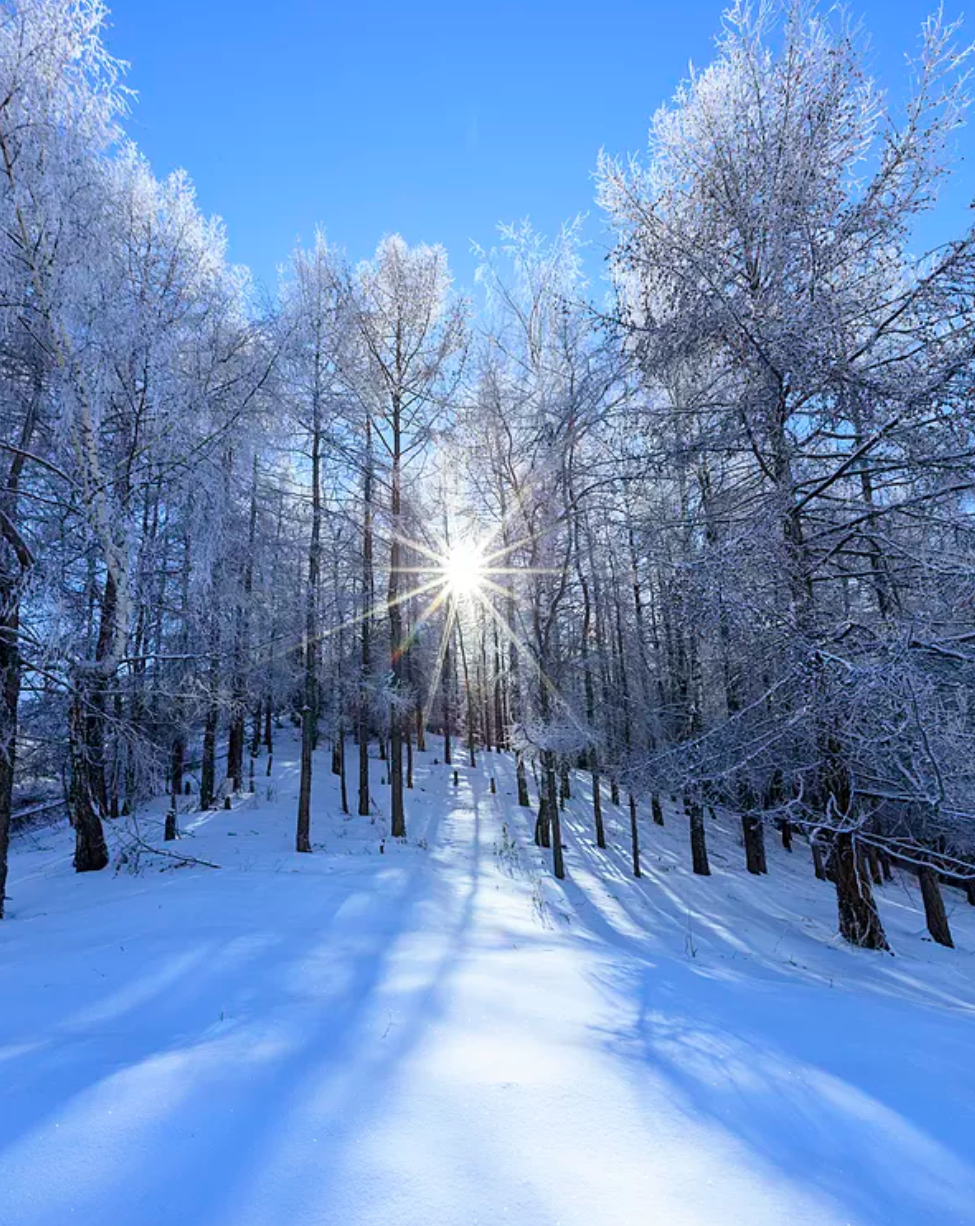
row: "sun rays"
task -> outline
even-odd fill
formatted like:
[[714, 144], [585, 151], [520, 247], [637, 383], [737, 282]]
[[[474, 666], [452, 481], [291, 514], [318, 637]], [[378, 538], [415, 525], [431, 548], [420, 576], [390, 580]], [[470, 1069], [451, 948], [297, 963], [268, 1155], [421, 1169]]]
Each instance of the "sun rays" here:
[[478, 542], [470, 540], [462, 540], [452, 545], [443, 560], [443, 570], [444, 582], [451, 595], [457, 598], [472, 598], [479, 594], [486, 576], [486, 563], [483, 550]]
[[[401, 642], [391, 645], [393, 659], [400, 658], [413, 648], [427, 625], [437, 627], [437, 643], [423, 705], [423, 718], [428, 720], [439, 694], [444, 668], [453, 642], [487, 624], [560, 706], [558, 688], [544, 669], [530, 634], [521, 626], [523, 612], [533, 601], [527, 584], [562, 575], [559, 568], [533, 565], [529, 559], [537, 555], [538, 538], [509, 534], [504, 523], [483, 534], [437, 535], [422, 541], [405, 535], [398, 537], [406, 561], [397, 571], [408, 579], [405, 589], [392, 598], [380, 597], [354, 613], [319, 631], [316, 639], [321, 643], [368, 623], [384, 621], [393, 605], [414, 608]], [[290, 643], [268, 644], [264, 654], [267, 659], [293, 649]]]

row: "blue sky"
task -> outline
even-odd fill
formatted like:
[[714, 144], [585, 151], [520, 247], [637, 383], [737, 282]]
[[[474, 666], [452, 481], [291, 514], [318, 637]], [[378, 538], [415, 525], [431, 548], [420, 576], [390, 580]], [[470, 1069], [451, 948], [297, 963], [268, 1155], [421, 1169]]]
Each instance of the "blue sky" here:
[[[643, 148], [649, 116], [673, 92], [691, 62], [708, 62], [723, 5], [717, 0], [652, 3], [623, 0], [471, 3], [274, 0], [113, 0], [109, 49], [132, 64], [127, 83], [139, 93], [128, 128], [159, 174], [183, 165], [195, 181], [202, 209], [226, 218], [233, 259], [246, 263], [268, 285], [297, 239], [309, 241], [318, 222], [355, 259], [368, 255], [384, 232], [399, 230], [408, 241], [442, 241], [462, 285], [474, 275], [470, 239], [490, 245], [498, 222], [528, 216], [545, 233], [576, 212], [590, 212], [591, 269], [608, 241], [593, 202], [592, 173], [600, 146], [620, 154]], [[903, 53], [912, 48], [930, 0], [854, 0], [871, 34], [873, 69], [896, 96], [904, 87]], [[952, 224], [962, 219], [975, 182], [967, 164], [947, 199]], [[962, 148], [975, 156], [975, 132], [965, 131]]]

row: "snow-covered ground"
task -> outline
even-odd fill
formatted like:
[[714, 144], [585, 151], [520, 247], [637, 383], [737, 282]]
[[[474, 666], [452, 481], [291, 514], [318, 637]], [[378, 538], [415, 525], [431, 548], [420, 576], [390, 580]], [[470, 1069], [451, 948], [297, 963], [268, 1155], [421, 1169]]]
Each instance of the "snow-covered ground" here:
[[[381, 823], [338, 813], [336, 781], [320, 753], [313, 800], [313, 857], [292, 852], [298, 747], [289, 741], [271, 782], [228, 812], [186, 816], [181, 850], [222, 867], [171, 867], [147, 858], [138, 873], [72, 874], [69, 832], [60, 827], [19, 837], [13, 847], [8, 921], [0, 925], [0, 1223], [4, 1226], [144, 1226], [470, 1226], [508, 1222], [524, 1226], [975, 1224], [975, 909], [947, 890], [956, 951], [927, 942], [916, 888], [898, 879], [877, 892], [896, 957], [850, 949], [836, 939], [833, 888], [814, 879], [804, 843], [790, 855], [770, 841], [770, 876], [750, 879], [733, 828], [709, 821], [713, 877], [690, 876], [685, 823], [670, 811], [664, 830], [642, 820], [646, 877], [629, 876], [625, 815], [609, 806], [610, 856], [593, 849], [584, 779], [566, 813], [569, 881], [554, 883], [515, 803], [511, 760], [486, 753], [454, 783], [433, 748], [418, 758], [416, 789], [408, 794], [409, 842], [380, 847]], [[373, 791], [387, 804], [377, 761]]]

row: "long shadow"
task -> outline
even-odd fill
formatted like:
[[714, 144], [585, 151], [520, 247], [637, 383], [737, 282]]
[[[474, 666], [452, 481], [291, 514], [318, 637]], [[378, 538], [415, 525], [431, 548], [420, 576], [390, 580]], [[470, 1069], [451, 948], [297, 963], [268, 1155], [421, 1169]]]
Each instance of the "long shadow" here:
[[[272, 1098], [261, 1102], [266, 1125], [255, 1130], [246, 1142], [253, 1161], [239, 1161], [235, 1195], [227, 1198], [226, 1219], [230, 1224], [250, 1217], [269, 1220], [252, 1206], [263, 1177], [273, 1186], [275, 1220], [338, 1222], [331, 1214], [347, 1202], [344, 1176], [349, 1155], [367, 1134], [372, 1120], [383, 1115], [397, 1073], [444, 1012], [450, 979], [468, 950], [481, 874], [481, 817], [477, 795], [471, 793], [472, 841], [469, 870], [463, 874], [461, 897], [455, 902], [456, 916], [440, 938], [445, 947], [419, 986], [391, 997], [387, 1030], [369, 1029], [370, 1013], [375, 1022], [384, 978], [380, 970], [397, 959], [392, 943], [375, 969], [367, 992], [361, 993], [341, 1018], [324, 1019], [316, 1035], [325, 1045], [309, 1041], [283, 1077], [281, 1069], [275, 1073]], [[443, 884], [437, 894], [412, 899], [412, 908], [429, 905], [445, 911], [455, 887]], [[269, 1167], [282, 1162], [291, 1169], [287, 1179], [275, 1179]], [[227, 1190], [214, 1188], [209, 1209], [215, 1213]], [[432, 843], [443, 816], [435, 812], [426, 836]], [[418, 935], [426, 927], [422, 924], [411, 932], [404, 926], [402, 935]], [[306, 1134], [296, 1142], [294, 1134], [296, 1126]], [[314, 1141], [309, 1145], [307, 1131], [313, 1129]]]
[[[619, 1022], [596, 1030], [605, 1051], [647, 1096], [647, 1111], [658, 1110], [660, 1084], [684, 1114], [725, 1130], [791, 1181], [834, 1199], [861, 1223], [883, 1226], [932, 1222], [975, 1223], [975, 1073], [971, 1062], [973, 1020], [970, 1008], [934, 993], [900, 998], [885, 981], [831, 992], [822, 982], [799, 979], [760, 954], [747, 969], [714, 971], [660, 950], [659, 943], [622, 933], [571, 873], [582, 866], [598, 881], [605, 878], [606, 855], [592, 847], [585, 823], [571, 814], [567, 820], [569, 876], [562, 886], [583, 932], [602, 951], [591, 976]], [[666, 907], [680, 903], [672, 888], [653, 875], [613, 893], [613, 900], [637, 930], [656, 917], [673, 933], [676, 918]], [[724, 923], [719, 906], [714, 906], [712, 931], [720, 950]], [[945, 1085], [944, 1069], [957, 1070], [957, 1081]]]
[[[306, 994], [292, 990], [266, 1012], [283, 1014], [280, 1043], [261, 1031], [260, 994], [253, 985], [283, 978], [300, 982], [304, 967], [315, 964], [343, 905], [364, 890], [361, 875], [346, 882], [330, 876], [316, 906], [299, 916], [309, 927], [251, 925], [252, 953], [221, 965], [221, 940], [205, 941], [204, 955], [166, 978], [164, 993], [138, 989], [139, 970], [120, 989], [134, 988], [132, 1006], [115, 1010], [103, 1031], [81, 1025], [56, 1038], [54, 1051], [27, 1062], [19, 1086], [17, 1113], [4, 1135], [2, 1154], [75, 1110], [92, 1113], [84, 1098], [114, 1079], [174, 1060], [191, 1082], [175, 1106], [152, 1101], [132, 1104], [134, 1130], [145, 1132], [165, 1157], [158, 1170], [143, 1163], [132, 1177], [140, 1182], [139, 1195], [164, 1206], [182, 1220], [212, 1221], [227, 1203], [231, 1187], [257, 1169], [311, 1080], [325, 1086], [359, 1060], [359, 1072], [349, 1079], [327, 1114], [337, 1128], [329, 1161], [337, 1173], [341, 1146], [353, 1143], [355, 1121], [374, 1108], [368, 1101], [418, 1040], [442, 1006], [449, 975], [464, 951], [474, 909], [480, 866], [479, 814], [475, 800], [473, 853], [469, 881], [443, 952], [422, 988], [408, 995], [408, 1011], [381, 1046], [379, 1057], [363, 1060], [360, 1046], [371, 1038], [364, 1030], [400, 941], [414, 931], [412, 920], [420, 904], [446, 911], [456, 888], [431, 866], [408, 872], [402, 889], [380, 898], [381, 915], [372, 916], [373, 926], [350, 942], [348, 932], [328, 954], [339, 989], [323, 995], [313, 1013]], [[211, 1141], [173, 1153], [172, 1130], [183, 1131], [191, 1120], [205, 1121], [199, 1131]], [[123, 1195], [114, 1170], [107, 1180], [95, 1178], [90, 1193], [94, 1206]], [[226, 1113], [225, 1129], [215, 1131], [205, 1123], [219, 1109]], [[248, 1063], [249, 1048], [269, 1046], [270, 1056]], [[433, 812], [426, 837], [434, 840], [442, 814]], [[228, 1007], [228, 1024], [216, 1024], [218, 1002]], [[115, 1046], [123, 1016], [125, 1044], [121, 1051]], [[53, 1203], [47, 1221], [59, 1221], [58, 1208]], [[85, 1003], [86, 1010], [98, 1009], [97, 994]], [[86, 1191], [79, 1187], [75, 1203], [83, 1205]], [[231, 942], [240, 941], [239, 915]], [[96, 1132], [103, 1121], [88, 1120]], [[221, 1151], [215, 1170], [213, 1148]], [[76, 1059], [80, 1046], [89, 1058]], [[191, 1022], [202, 1014], [207, 1024]], [[307, 878], [301, 888], [314, 889]]]
[[[975, 1222], [975, 1116], [970, 1024], [961, 1018], [923, 1012], [911, 1006], [836, 993], [831, 997], [816, 988], [756, 992], [746, 980], [736, 983], [703, 980], [668, 958], [651, 967], [630, 961], [600, 971], [601, 986], [617, 1004], [617, 1015], [628, 1020], [599, 1033], [607, 1053], [628, 1067], [636, 1085], [661, 1077], [684, 1113], [727, 1130], [796, 1183], [827, 1193], [863, 1221], [882, 1226], [933, 1221]], [[944, 1085], [943, 1069], [958, 1069], [958, 1084]]]

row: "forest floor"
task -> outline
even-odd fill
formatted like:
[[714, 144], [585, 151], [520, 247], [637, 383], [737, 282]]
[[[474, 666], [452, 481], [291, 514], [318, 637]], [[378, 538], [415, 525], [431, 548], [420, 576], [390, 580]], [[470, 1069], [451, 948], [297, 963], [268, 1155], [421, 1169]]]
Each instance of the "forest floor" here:
[[[642, 819], [645, 877], [630, 876], [626, 813], [606, 804], [611, 851], [593, 848], [587, 781], [579, 777], [565, 815], [568, 881], [557, 884], [531, 840], [530, 813], [516, 807], [511, 759], [484, 753], [453, 782], [434, 745], [417, 757], [416, 788], [408, 794], [409, 841], [381, 845], [382, 819], [341, 816], [326, 753], [317, 755], [311, 857], [292, 852], [298, 748], [284, 731], [273, 776], [229, 812], [185, 813], [178, 850], [221, 867], [180, 866], [149, 854], [115, 872], [73, 875], [69, 831], [62, 825], [19, 835], [12, 850], [9, 920], [0, 925], [0, 1222], [5, 1226], [60, 1226], [73, 1221], [109, 1226], [651, 1226], [915, 1226], [975, 1223], [975, 912], [956, 890], [945, 891], [957, 950], [926, 941], [917, 886], [901, 877], [877, 891], [894, 956], [851, 949], [836, 938], [833, 887], [814, 878], [806, 844], [787, 854], [769, 833], [769, 876], [749, 878], [731, 817], [707, 822], [713, 876], [690, 875], [686, 823], [669, 809], [663, 830]], [[380, 807], [388, 804], [377, 761], [372, 786]], [[143, 818], [150, 842], [160, 837], [158, 811]]]

